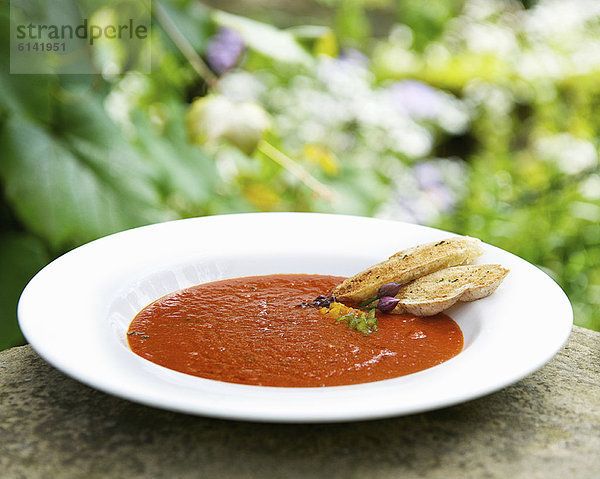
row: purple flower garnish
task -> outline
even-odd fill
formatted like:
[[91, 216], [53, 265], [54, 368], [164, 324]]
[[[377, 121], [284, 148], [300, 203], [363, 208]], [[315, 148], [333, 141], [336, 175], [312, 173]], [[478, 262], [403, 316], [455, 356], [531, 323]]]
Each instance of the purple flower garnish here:
[[329, 297], [324, 295], [320, 295], [313, 300], [309, 302], [302, 302], [296, 306], [301, 308], [312, 307], [318, 308], [325, 307], [329, 307], [331, 303], [336, 301], [335, 297]]
[[400, 300], [396, 298], [388, 296], [383, 296], [379, 301], [377, 307], [379, 310], [385, 313], [390, 312], [394, 309], [399, 302]]
[[377, 294], [377, 298], [390, 297], [394, 297], [398, 292], [400, 288], [404, 283], [390, 282], [385, 284], [380, 287]]
[[315, 307], [329, 307], [331, 303], [335, 301], [333, 298], [322, 295], [320, 295], [312, 301], [312, 305]]

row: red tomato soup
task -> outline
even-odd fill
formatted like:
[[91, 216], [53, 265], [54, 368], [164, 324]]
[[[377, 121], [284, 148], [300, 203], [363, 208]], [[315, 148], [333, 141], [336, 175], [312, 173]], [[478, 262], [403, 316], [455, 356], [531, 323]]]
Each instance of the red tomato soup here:
[[323, 315], [317, 308], [297, 306], [327, 292], [345, 278], [320, 275], [288, 274], [236, 278], [198, 285], [169, 294], [146, 307], [133, 319], [128, 332], [129, 345], [136, 354], [164, 367], [199, 377], [240, 384], [285, 387], [312, 387], [345, 385], [377, 381], [410, 374], [439, 364], [459, 354], [463, 346], [463, 335], [457, 324], [444, 314], [426, 318], [378, 313], [378, 332], [364, 334]]

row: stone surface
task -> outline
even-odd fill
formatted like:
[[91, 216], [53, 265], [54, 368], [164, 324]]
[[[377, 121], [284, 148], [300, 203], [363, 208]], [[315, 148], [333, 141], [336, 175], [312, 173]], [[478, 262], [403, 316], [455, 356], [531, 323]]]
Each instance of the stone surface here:
[[330, 424], [263, 424], [220, 420], [183, 415], [142, 406], [101, 393], [72, 380], [47, 364], [27, 345], [0, 353], [0, 475], [3, 479], [20, 478], [185, 478], [297, 478], [450, 478], [463, 477], [486, 478], [600, 478], [600, 334], [576, 326], [566, 347], [545, 367], [518, 383], [494, 394], [461, 405], [418, 415], [366, 422]]

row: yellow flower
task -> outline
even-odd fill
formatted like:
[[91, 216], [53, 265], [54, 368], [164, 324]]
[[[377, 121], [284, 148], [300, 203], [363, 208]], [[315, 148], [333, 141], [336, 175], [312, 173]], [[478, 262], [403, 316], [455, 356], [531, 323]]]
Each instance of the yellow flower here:
[[243, 187], [243, 195], [252, 203], [262, 210], [272, 210], [280, 203], [280, 199], [279, 195], [265, 184], [251, 184]]
[[304, 147], [303, 151], [304, 155], [310, 163], [317, 164], [325, 174], [333, 176], [337, 174], [339, 170], [339, 162], [333, 153], [327, 149], [321, 146], [313, 144], [309, 144]]

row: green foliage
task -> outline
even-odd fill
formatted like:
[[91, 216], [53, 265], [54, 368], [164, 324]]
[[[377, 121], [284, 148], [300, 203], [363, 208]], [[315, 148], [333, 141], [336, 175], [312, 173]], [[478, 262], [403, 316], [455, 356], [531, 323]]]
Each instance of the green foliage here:
[[445, 30], [446, 23], [460, 13], [462, 7], [465, 2], [462, 0], [429, 0], [426, 2], [413, 2], [405, 0], [398, 2], [397, 16], [399, 23], [410, 27], [415, 36], [414, 40], [415, 48], [419, 51], [423, 51], [425, 47], [433, 41], [438, 40]]
[[5, 196], [17, 216], [26, 228], [47, 241], [52, 251], [61, 251], [111, 232], [115, 232], [131, 226], [164, 220], [175, 217], [161, 203], [155, 190], [150, 183], [150, 171], [137, 154], [121, 136], [119, 131], [107, 117], [96, 98], [85, 95], [71, 97], [64, 93], [69, 99], [52, 103], [54, 115], [50, 126], [35, 122], [18, 113], [10, 114], [3, 124], [2, 143], [5, 147], [0, 174], [5, 185]]
[[[565, 289], [574, 305], [577, 324], [600, 330], [600, 179], [597, 150], [600, 125], [598, 117], [600, 61], [590, 53], [600, 48], [600, 28], [586, 9], [574, 9], [569, 23], [554, 22], [560, 2], [543, 1], [529, 11], [516, 2], [437, 0], [430, 2], [390, 2], [386, 0], [320, 1], [334, 10], [336, 21], [329, 27], [308, 25], [282, 29], [241, 16], [210, 9], [193, 0], [160, 1], [172, 27], [155, 15], [152, 31], [152, 75], [135, 72], [136, 59], [104, 51], [130, 68], [120, 76], [9, 75], [6, 47], [0, 57], [0, 136], [4, 150], [0, 160], [0, 274], [1, 284], [0, 349], [22, 341], [15, 321], [16, 299], [28, 279], [49, 260], [76, 246], [112, 232], [172, 218], [249, 211], [315, 211], [374, 216], [416, 222], [475, 236], [515, 253], [543, 268]], [[385, 9], [399, 21], [390, 31], [373, 34], [368, 12]], [[228, 66], [213, 77], [198, 75], [198, 65], [215, 59]], [[198, 58], [189, 58], [172, 39], [174, 27]], [[7, 4], [0, 8], [0, 28], [8, 32]], [[223, 29], [237, 34], [218, 44]], [[233, 54], [236, 40], [242, 43], [242, 55]], [[71, 0], [64, 0], [64, 11], [73, 11]], [[118, 9], [116, 2], [103, 4], [102, 9]]]

